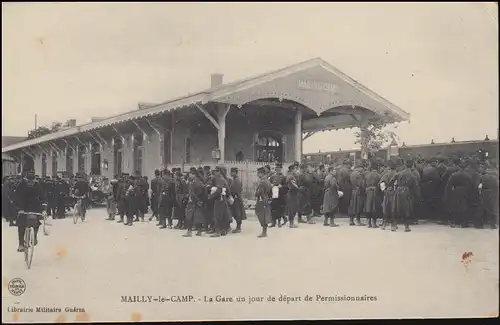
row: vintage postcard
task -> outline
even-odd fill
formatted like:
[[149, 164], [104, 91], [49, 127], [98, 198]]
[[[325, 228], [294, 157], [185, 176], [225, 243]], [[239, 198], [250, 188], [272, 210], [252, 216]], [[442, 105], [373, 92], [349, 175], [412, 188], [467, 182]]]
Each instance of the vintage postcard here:
[[2, 322], [94, 322], [447, 318], [485, 318], [498, 316], [499, 291], [498, 180], [498, 7], [492, 3], [6, 3], [2, 6]]

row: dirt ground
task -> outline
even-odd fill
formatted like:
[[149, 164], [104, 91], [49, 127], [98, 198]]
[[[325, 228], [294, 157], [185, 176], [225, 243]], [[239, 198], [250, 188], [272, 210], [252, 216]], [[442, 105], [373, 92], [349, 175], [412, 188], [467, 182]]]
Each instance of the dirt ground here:
[[[301, 224], [298, 229], [271, 228], [267, 238], [257, 239], [261, 227], [252, 215], [244, 224], [242, 233], [219, 238], [199, 237], [183, 238], [181, 230], [158, 229], [153, 222], [136, 223], [131, 227], [105, 220], [104, 210], [92, 209], [84, 223], [75, 225], [70, 218], [52, 221], [51, 235], [40, 237], [31, 269], [27, 269], [21, 253], [17, 253], [17, 229], [2, 223], [2, 322], [21, 321], [25, 322], [104, 321], [156, 320], [315, 319], [443, 317], [485, 317], [498, 315], [498, 261], [499, 239], [497, 230], [456, 229], [432, 224], [413, 225], [411, 233], [385, 231], [363, 227], [349, 227], [343, 218], [338, 228], [323, 227], [319, 219], [315, 225]], [[25, 293], [16, 297], [9, 292], [9, 280], [20, 277], [27, 284]], [[61, 308], [53, 312], [36, 312], [36, 307]], [[12, 308], [32, 307], [34, 312], [21, 312]], [[137, 298], [127, 296], [137, 296], [146, 302], [127, 302]], [[65, 311], [67, 307], [82, 308]]]

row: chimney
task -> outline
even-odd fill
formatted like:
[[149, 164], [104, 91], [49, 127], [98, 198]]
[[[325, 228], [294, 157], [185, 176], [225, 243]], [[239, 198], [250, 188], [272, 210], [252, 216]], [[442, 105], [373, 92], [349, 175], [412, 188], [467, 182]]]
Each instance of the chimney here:
[[70, 119], [66, 122], [67, 127], [72, 128], [72, 127], [76, 127], [76, 119]]
[[211, 74], [211, 88], [214, 88], [223, 84], [223, 76], [225, 75], [218, 73], [213, 73], [215, 74]]

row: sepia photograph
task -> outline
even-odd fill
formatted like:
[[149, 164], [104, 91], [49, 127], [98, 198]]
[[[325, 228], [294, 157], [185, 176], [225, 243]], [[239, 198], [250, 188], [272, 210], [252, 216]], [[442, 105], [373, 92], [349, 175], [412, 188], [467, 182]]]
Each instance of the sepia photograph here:
[[476, 318], [499, 317], [499, 152], [498, 2], [289, 2], [140, 2], [122, 3], [2, 2], [2, 323], [136, 322]]

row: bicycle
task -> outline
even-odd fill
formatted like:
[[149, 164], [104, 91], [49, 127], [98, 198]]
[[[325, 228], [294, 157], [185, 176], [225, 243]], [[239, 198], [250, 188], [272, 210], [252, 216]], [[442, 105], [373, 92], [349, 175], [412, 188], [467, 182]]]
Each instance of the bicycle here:
[[48, 228], [47, 217], [46, 213], [24, 212], [19, 213], [26, 215], [26, 224], [24, 238], [24, 252], [25, 262], [29, 270], [32, 263], [35, 247], [35, 229], [39, 224], [41, 218], [43, 221], [43, 229], [44, 235], [49, 235]]
[[84, 220], [85, 218], [83, 211], [83, 201], [84, 197], [75, 197], [77, 200], [76, 205], [75, 203], [73, 214], [73, 218], [74, 224], [77, 224], [79, 217], [83, 223]]

